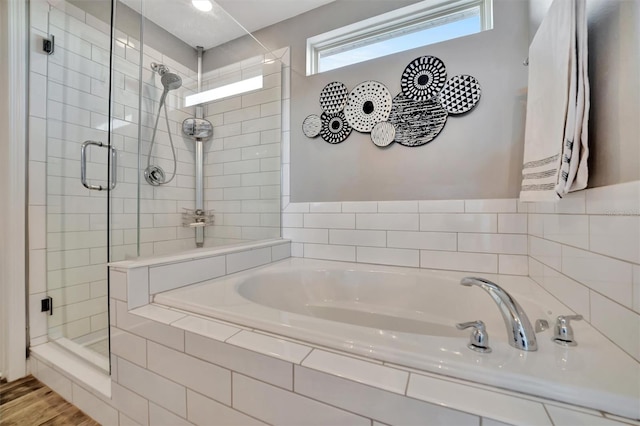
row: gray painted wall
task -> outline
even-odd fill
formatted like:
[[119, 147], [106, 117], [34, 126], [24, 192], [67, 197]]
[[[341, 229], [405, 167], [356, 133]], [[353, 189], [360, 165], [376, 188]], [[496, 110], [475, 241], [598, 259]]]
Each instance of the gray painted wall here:
[[[504, 198], [518, 196], [522, 162], [525, 101], [523, 96], [528, 73], [522, 62], [526, 56], [529, 37], [528, 26], [528, 7], [526, 1], [494, 0], [494, 30], [405, 52], [309, 77], [305, 77], [305, 44], [308, 37], [411, 3], [387, 0], [363, 1], [346, 0], [323, 7], [255, 33], [255, 37], [270, 49], [290, 44], [292, 51], [291, 140], [291, 199], [296, 202], [313, 201]], [[400, 91], [400, 77], [407, 63], [422, 55], [435, 55], [443, 60], [450, 76], [463, 73], [472, 75], [480, 80], [483, 90], [482, 99], [476, 108], [467, 116], [450, 118], [441, 134], [433, 142], [421, 147], [409, 148], [395, 144], [385, 149], [378, 148], [371, 141], [369, 135], [355, 132], [343, 143], [331, 146], [319, 139], [308, 139], [301, 132], [301, 123], [307, 115], [322, 112], [318, 103], [319, 92], [330, 81], [341, 81], [351, 89], [361, 82], [370, 79], [377, 80], [388, 86], [393, 96]], [[207, 66], [213, 68], [224, 65], [226, 56], [231, 62], [250, 57], [256, 41], [242, 39], [208, 52]]]
[[[591, 110], [589, 126], [590, 166], [589, 187], [597, 187], [638, 180], [640, 179], [640, 6], [639, 0], [587, 0], [587, 10], [589, 39], [589, 74], [591, 89]], [[530, 30], [532, 39], [553, 0], [530, 0], [531, 21]]]

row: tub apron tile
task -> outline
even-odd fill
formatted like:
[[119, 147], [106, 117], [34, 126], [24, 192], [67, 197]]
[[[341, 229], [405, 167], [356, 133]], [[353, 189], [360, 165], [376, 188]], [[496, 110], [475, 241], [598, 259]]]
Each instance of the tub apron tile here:
[[549, 426], [553, 425], [541, 403], [531, 401], [473, 387], [461, 385], [448, 381], [419, 375], [412, 373], [407, 391], [407, 396], [460, 410], [481, 416], [512, 424], [538, 426]]
[[302, 345], [269, 336], [247, 331], [242, 331], [229, 339], [228, 338], [227, 343], [290, 362], [298, 364], [311, 352], [312, 348]]
[[404, 395], [409, 375], [407, 372], [394, 369], [387, 367], [366, 362], [345, 356], [316, 349], [305, 359], [302, 365], [306, 367], [325, 372], [396, 393]]

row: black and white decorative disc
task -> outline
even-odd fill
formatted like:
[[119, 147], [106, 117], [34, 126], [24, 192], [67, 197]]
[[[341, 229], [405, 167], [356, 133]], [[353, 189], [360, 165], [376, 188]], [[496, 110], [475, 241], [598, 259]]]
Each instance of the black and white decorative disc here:
[[322, 125], [320, 133], [321, 137], [328, 143], [335, 144], [342, 142], [348, 137], [352, 130], [351, 127], [347, 121], [343, 112], [339, 112], [335, 114], [322, 113], [321, 119], [322, 121]]
[[393, 124], [389, 122], [378, 122], [373, 128], [371, 132], [371, 138], [374, 144], [380, 147], [384, 147], [392, 143], [395, 137], [396, 132], [395, 128]]
[[439, 58], [432, 56], [423, 56], [412, 61], [405, 69], [401, 78], [401, 90], [408, 98], [417, 101], [425, 101], [434, 97], [440, 92], [445, 84], [447, 75], [445, 65]]
[[354, 88], [349, 94], [345, 110], [345, 115], [348, 122], [354, 129], [360, 132], [370, 132], [377, 123], [388, 120], [392, 102], [390, 91], [384, 85], [376, 81], [365, 81]]
[[320, 133], [322, 124], [321, 119], [318, 115], [312, 114], [307, 116], [303, 122], [302, 128], [305, 135], [310, 138], [316, 138]]
[[348, 95], [348, 89], [342, 82], [331, 82], [323, 88], [320, 94], [320, 104], [324, 112], [331, 114], [337, 113], [343, 110], [346, 104]]
[[393, 100], [393, 106], [390, 115], [389, 120], [396, 128], [395, 141], [405, 146], [413, 147], [423, 145], [433, 140], [441, 131], [446, 123], [448, 115], [447, 111], [439, 102], [437, 98], [433, 98], [423, 101], [415, 101], [400, 93]]
[[445, 107], [449, 114], [462, 114], [468, 112], [476, 106], [481, 96], [481, 88], [477, 79], [468, 75], [457, 75], [447, 81], [439, 95], [440, 103]]

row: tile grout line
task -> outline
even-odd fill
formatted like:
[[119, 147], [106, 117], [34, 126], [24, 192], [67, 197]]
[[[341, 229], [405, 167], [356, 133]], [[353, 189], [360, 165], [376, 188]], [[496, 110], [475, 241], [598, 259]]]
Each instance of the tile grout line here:
[[544, 410], [547, 415], [552, 426], [555, 426], [555, 422], [554, 424], [552, 417], [549, 412], [547, 408], [546, 404], [543, 403], [542, 405]]

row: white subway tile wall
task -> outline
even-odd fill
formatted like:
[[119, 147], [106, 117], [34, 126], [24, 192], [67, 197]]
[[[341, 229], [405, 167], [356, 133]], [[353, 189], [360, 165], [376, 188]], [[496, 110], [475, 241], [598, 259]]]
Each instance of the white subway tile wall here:
[[528, 275], [527, 213], [517, 213], [517, 200], [447, 200], [425, 201], [301, 203], [291, 203], [286, 195], [283, 199], [283, 237], [292, 240], [292, 256], [321, 259], [476, 272]]
[[640, 245], [640, 181], [590, 189], [572, 194], [556, 203], [533, 203], [529, 205], [529, 276], [577, 313], [582, 314], [587, 321], [630, 355], [640, 362], [640, 281], [638, 277]]
[[205, 230], [205, 245], [210, 246], [281, 237], [280, 201], [281, 197], [281, 170], [283, 141], [289, 141], [289, 130], [287, 126], [289, 111], [287, 104], [289, 89], [285, 90], [288, 80], [283, 77], [289, 74], [288, 58], [289, 49], [285, 48], [272, 53], [276, 61], [267, 61], [267, 56], [259, 56], [219, 69], [208, 72], [203, 76], [203, 89], [205, 90], [236, 82], [249, 76], [263, 74], [263, 90], [212, 102], [206, 106], [205, 117], [214, 124], [213, 140], [209, 143], [211, 147], [205, 158], [205, 191], [206, 209], [215, 211], [215, 225]]

